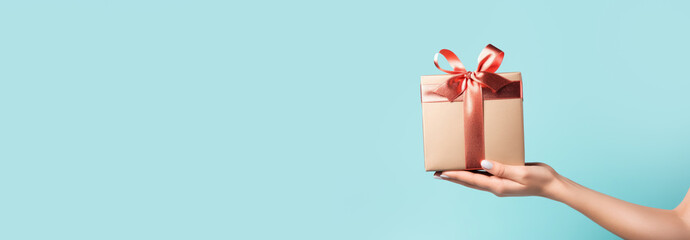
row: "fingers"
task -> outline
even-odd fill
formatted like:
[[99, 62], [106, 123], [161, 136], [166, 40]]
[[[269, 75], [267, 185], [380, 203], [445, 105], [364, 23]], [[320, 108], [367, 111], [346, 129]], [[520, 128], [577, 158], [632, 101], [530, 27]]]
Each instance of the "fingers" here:
[[493, 175], [502, 178], [506, 178], [518, 182], [523, 182], [524, 177], [527, 175], [527, 171], [524, 166], [515, 166], [507, 165], [493, 161], [487, 160], [482, 160], [481, 163], [482, 168]]
[[[454, 172], [448, 171], [447, 171], [445, 175], [444, 172], [437, 172], [434, 174], [434, 178], [444, 180], [450, 181], [467, 187], [475, 189], [484, 191], [488, 191], [487, 189], [477, 186], [468, 182], [462, 181], [456, 179], [455, 176]], [[449, 175], [454, 176], [454, 177], [450, 177]]]
[[525, 187], [522, 184], [495, 176], [488, 176], [481, 173], [475, 173], [467, 171], [445, 171], [443, 172], [437, 172], [434, 174], [434, 178], [446, 180], [471, 188], [490, 192], [498, 196], [509, 196], [513, 193]]
[[490, 179], [492, 177], [481, 174], [474, 173], [466, 171], [444, 171], [441, 176], [442, 179], [451, 181], [467, 186], [469, 185], [470, 187], [486, 191], [490, 191], [497, 184], [496, 179]]
[[446, 178], [448, 179], [443, 179], [457, 184], [458, 184], [462, 185], [466, 187], [478, 190], [485, 191], [491, 191], [488, 189], [479, 187], [475, 185], [474, 185], [461, 181], [450, 178]]

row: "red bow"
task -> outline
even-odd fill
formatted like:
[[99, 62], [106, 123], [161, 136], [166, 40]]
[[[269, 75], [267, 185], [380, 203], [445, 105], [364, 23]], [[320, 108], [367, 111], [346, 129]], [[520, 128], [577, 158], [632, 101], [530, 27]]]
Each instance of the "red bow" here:
[[[468, 88], [473, 86], [476, 88], [486, 87], [495, 92], [511, 82], [511, 81], [495, 73], [502, 62], [504, 54], [501, 50], [490, 44], [483, 49], [478, 58], [479, 64], [476, 72], [467, 71], [462, 63], [459, 59], [452, 51], [445, 49], [442, 50], [434, 56], [434, 63], [437, 68], [442, 71], [451, 74], [457, 74], [457, 76], [451, 77], [446, 84], [442, 85], [433, 92], [437, 94], [446, 97], [451, 102], [464, 93]], [[443, 55], [454, 70], [445, 70], [438, 65], [438, 58], [439, 54]]]
[[[499, 49], [490, 44], [483, 49], [478, 58], [479, 64], [478, 68], [476, 72], [467, 71], [456, 55], [450, 50], [444, 49], [435, 55], [434, 60], [436, 67], [440, 70], [450, 74], [458, 74], [449, 78], [446, 82], [432, 92], [445, 97], [451, 102], [464, 93], [463, 105], [464, 114], [465, 164], [467, 170], [477, 169], [481, 169], [480, 161], [485, 158], [483, 99], [482, 87], [487, 87], [494, 93], [511, 82], [511, 81], [495, 73], [499, 67], [503, 59], [504, 53]], [[453, 67], [453, 71], [442, 69], [438, 64], [438, 55], [439, 53], [445, 57], [450, 65]]]

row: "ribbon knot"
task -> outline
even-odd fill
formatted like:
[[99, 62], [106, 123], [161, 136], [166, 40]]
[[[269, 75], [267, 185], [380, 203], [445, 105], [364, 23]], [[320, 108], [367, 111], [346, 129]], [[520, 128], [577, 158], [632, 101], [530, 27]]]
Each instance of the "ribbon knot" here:
[[[453, 52], [447, 49], [443, 49], [434, 55], [434, 64], [440, 70], [449, 74], [456, 75], [448, 79], [447, 83], [432, 91], [436, 94], [446, 97], [451, 102], [463, 94], [474, 81], [479, 88], [487, 87], [493, 92], [497, 91], [511, 82], [511, 81], [495, 73], [501, 64], [503, 59], [504, 53], [493, 45], [489, 44], [481, 52], [478, 59], [479, 64], [476, 71], [467, 71], [463, 64]], [[438, 63], [438, 58], [439, 54], [445, 57], [449, 64], [453, 69], [447, 70], [440, 67]]]

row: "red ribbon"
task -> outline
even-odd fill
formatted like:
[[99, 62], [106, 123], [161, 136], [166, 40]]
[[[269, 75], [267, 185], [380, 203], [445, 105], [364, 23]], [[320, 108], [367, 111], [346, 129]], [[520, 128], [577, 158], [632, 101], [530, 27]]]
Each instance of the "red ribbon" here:
[[[446, 97], [450, 103], [464, 93], [463, 105], [464, 107], [464, 121], [465, 155], [466, 169], [481, 169], [480, 161], [485, 159], [483, 99], [482, 88], [488, 88], [494, 93], [510, 83], [511, 81], [495, 73], [502, 62], [504, 54], [501, 50], [490, 44], [483, 49], [478, 58], [479, 66], [475, 72], [467, 71], [462, 63], [456, 55], [451, 50], [443, 49], [434, 56], [434, 63], [438, 69], [444, 72], [455, 75], [449, 78], [449, 80], [433, 91], [433, 93]], [[441, 68], [438, 63], [438, 54], [443, 55], [454, 70], [446, 70]]]

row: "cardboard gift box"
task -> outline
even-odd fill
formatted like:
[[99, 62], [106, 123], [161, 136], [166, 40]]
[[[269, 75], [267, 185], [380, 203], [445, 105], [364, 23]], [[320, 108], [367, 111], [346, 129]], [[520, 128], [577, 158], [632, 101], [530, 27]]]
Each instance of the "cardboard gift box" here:
[[472, 72], [466, 71], [458, 58], [449, 50], [441, 50], [440, 54], [445, 57], [454, 70], [445, 70], [438, 66], [438, 53], [434, 60], [437, 67], [448, 74], [421, 76], [421, 100], [423, 119], [423, 132], [425, 167], [426, 171], [463, 170], [481, 169], [480, 160], [488, 159], [510, 165], [524, 165], [524, 144], [522, 98], [522, 81], [521, 72], [495, 73], [503, 58], [503, 52], [489, 44], [480, 55], [478, 71]]

